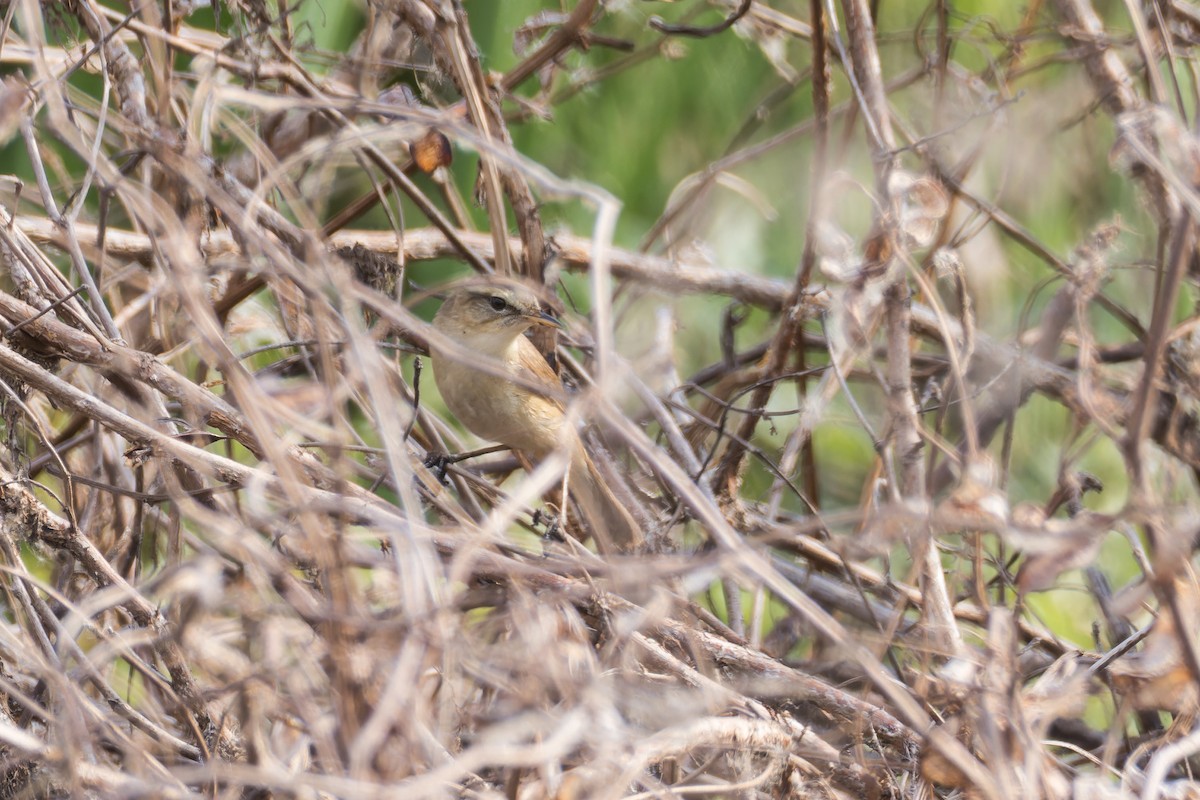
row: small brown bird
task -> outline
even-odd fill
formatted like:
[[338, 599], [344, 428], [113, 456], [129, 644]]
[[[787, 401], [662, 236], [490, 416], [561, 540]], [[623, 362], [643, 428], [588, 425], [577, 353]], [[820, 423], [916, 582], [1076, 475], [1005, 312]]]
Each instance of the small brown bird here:
[[[433, 346], [431, 350], [435, 381], [449, 409], [466, 427], [481, 438], [505, 444], [533, 462], [545, 458], [565, 441], [570, 455], [568, 492], [577, 503], [601, 553], [632, 551], [645, 541], [639, 525], [606, 485], [585, 450], [581, 436], [572, 428], [564, 432], [566, 422], [561, 401], [562, 387], [558, 377], [525, 333], [534, 326], [561, 326], [557, 319], [541, 310], [535, 291], [515, 280], [491, 277], [466, 281], [451, 292], [433, 319], [434, 328], [478, 357], [471, 362]], [[483, 361], [505, 371], [512, 378], [498, 376], [477, 366]]]

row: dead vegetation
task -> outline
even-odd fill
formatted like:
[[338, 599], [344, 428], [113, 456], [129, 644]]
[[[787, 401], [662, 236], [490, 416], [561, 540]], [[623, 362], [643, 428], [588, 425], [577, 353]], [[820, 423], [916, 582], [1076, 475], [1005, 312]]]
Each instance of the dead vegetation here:
[[[1089, 0], [1031, 1], [1015, 26], [963, 15], [941, 0], [877, 31], [868, 2], [552, 3], [513, 35], [522, 59], [501, 75], [482, 59], [470, 17], [485, 0], [382, 0], [365, 4], [363, 29], [350, 50], [328, 59], [305, 45], [283, 3], [219, 3], [217, 25], [199, 3], [8, 2], [1, 9], [0, 145], [12, 160], [0, 199], [0, 380], [7, 437], [0, 465], [0, 582], [6, 599], [0, 633], [0, 794], [6, 797], [425, 797], [1166, 798], [1194, 796], [1200, 595], [1191, 565], [1197, 532], [1200, 394], [1195, 296], [1200, 141], [1194, 134], [1200, 15], [1186, 0], [1108, 3], [1102, 20]], [[430, 334], [425, 290], [411, 275], [430, 261], [445, 275], [494, 270], [554, 286], [565, 273], [582, 273], [588, 314], [569, 313], [566, 341], [538, 341], [556, 360], [602, 464], [649, 533], [648, 553], [601, 558], [567, 535], [551, 502], [562, 464], [522, 471], [507, 452], [459, 460], [476, 445], [443, 411], [419, 356]], [[681, 56], [688, 44], [736, 36], [758, 48], [776, 76], [731, 144], [681, 179], [637, 250], [614, 246], [622, 199], [513, 147], [511, 129], [554, 113], [587, 90], [658, 60], [716, 70]], [[801, 176], [802, 213], [763, 225], [762, 237], [796, 235], [798, 257], [764, 271], [714, 262], [704, 244], [729, 189], [759, 209], [791, 208], [757, 166]], [[1080, 583], [1086, 577], [1091, 642], [1072, 641], [1031, 604]], [[1038, 199], [1076, 192], [1080, 215], [1065, 247], [1040, 235]], [[541, 216], [548, 200], [590, 210], [591, 229], [550, 232]], [[682, 337], [677, 300], [708, 297], [716, 313]], [[1105, 452], [1121, 485], [1104, 485], [1082, 465]], [[829, 432], [846, 432], [871, 452], [853, 457]], [[696, 345], [717, 359], [686, 375]], [[641, 324], [642, 347], [629, 356], [627, 328]]]

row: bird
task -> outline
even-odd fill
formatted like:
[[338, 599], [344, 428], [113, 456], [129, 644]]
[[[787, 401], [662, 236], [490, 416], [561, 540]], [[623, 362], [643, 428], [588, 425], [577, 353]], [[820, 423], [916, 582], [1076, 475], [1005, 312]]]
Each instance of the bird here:
[[508, 446], [533, 464], [564, 446], [569, 456], [567, 494], [575, 501], [599, 551], [605, 555], [635, 551], [645, 542], [642, 528], [609, 488], [589, 456], [579, 432], [567, 420], [563, 403], [564, 390], [556, 373], [525, 333], [538, 326], [562, 328], [558, 319], [542, 310], [537, 293], [530, 286], [511, 278], [489, 276], [462, 281], [450, 290], [433, 320], [433, 329], [458, 346], [455, 353], [448, 352], [432, 336], [430, 349], [435, 382], [447, 407], [466, 428], [481, 438]]

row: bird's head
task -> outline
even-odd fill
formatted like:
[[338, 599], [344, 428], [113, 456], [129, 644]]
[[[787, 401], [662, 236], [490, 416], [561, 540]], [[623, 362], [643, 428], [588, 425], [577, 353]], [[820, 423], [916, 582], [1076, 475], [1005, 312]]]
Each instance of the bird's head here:
[[482, 337], [510, 340], [535, 326], [562, 327], [558, 319], [542, 310], [537, 293], [530, 286], [512, 279], [489, 277], [468, 280], [456, 286], [448, 295], [434, 318], [434, 325], [443, 332], [461, 340], [476, 340]]

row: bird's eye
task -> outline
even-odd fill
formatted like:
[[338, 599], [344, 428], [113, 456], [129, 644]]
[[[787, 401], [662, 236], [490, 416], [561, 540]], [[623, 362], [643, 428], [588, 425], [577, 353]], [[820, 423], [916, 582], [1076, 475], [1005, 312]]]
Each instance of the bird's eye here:
[[492, 309], [497, 312], [503, 312], [507, 307], [507, 303], [504, 298], [497, 296], [491, 297], [489, 302]]

